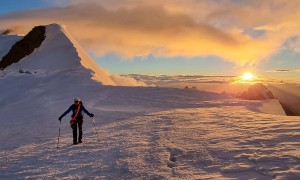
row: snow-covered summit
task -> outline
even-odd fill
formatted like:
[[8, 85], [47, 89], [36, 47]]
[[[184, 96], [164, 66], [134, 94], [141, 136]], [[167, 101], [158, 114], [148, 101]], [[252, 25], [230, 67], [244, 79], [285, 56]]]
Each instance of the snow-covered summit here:
[[35, 51], [21, 60], [21, 61], [17, 63], [12, 65], [8, 69], [8, 71], [16, 72], [16, 70], [23, 69], [26, 71], [35, 72], [41, 72], [49, 74], [52, 73], [56, 73], [62, 71], [75, 71], [78, 73], [86, 74], [90, 74], [93, 79], [105, 85], [117, 85], [110, 77], [109, 73], [105, 70], [100, 68], [81, 47], [71, 35], [67, 31], [63, 26], [56, 24], [51, 24], [46, 26], [46, 37], [39, 48], [35, 49]]
[[59, 33], [59, 31], [63, 33], [69, 40], [73, 45], [77, 51], [78, 55], [79, 59], [80, 57], [80, 62], [82, 66], [93, 71], [93, 79], [97, 80], [97, 81], [101, 82], [106, 85], [116, 85], [116, 84], [112, 78], [111, 80], [110, 74], [105, 70], [99, 67], [94, 61], [86, 52], [77, 42], [66, 30], [65, 27], [61, 26], [57, 24], [52, 24], [47, 26], [47, 31], [48, 29], [49, 34], [51, 34], [51, 31]]

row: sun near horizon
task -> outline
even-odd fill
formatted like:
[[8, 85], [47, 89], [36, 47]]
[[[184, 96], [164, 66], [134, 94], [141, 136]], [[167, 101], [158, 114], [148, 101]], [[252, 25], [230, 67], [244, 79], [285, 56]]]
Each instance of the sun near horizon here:
[[233, 83], [236, 84], [254, 84], [260, 82], [261, 82], [262, 79], [257, 77], [255, 74], [249, 71], [247, 71], [242, 74], [244, 75], [238, 76], [237, 75], [237, 79], [236, 77]]
[[256, 77], [256, 76], [252, 74], [254, 73], [249, 72], [245, 72], [241, 77], [242, 80], [247, 81], [251, 81], [255, 79]]

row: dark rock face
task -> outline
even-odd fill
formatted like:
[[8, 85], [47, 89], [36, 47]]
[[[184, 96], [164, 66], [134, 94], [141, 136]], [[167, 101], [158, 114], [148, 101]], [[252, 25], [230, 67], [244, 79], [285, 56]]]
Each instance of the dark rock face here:
[[3, 69], [11, 65], [11, 64], [19, 62], [21, 59], [30, 54], [34, 51], [34, 49], [39, 47], [45, 38], [46, 28], [45, 26], [36, 26], [22, 39], [12, 46], [12, 47], [8, 53], [4, 56], [0, 62], [0, 68], [4, 68]]
[[8, 29], [4, 31], [0, 34], [3, 35], [7, 35], [11, 33], [12, 31], [9, 29]]

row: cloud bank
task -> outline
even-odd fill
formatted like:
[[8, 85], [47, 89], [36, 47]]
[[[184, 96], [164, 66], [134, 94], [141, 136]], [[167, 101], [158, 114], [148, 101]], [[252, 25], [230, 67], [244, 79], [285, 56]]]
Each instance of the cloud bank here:
[[146, 56], [150, 54], [157, 56], [170, 57], [181, 56], [185, 57], [206, 56], [217, 56], [228, 61], [234, 62], [240, 65], [253, 64], [269, 58], [280, 50], [286, 42], [293, 38], [293, 45], [290, 49], [296, 51], [300, 49], [298, 37], [300, 36], [298, 20], [300, 16], [300, 2], [296, 0], [283, 1], [279, 0], [260, 1], [254, 0], [235, 1], [231, 0], [205, 0], [201, 1], [193, 0], [163, 0], [159, 2], [149, 2], [145, 0], [113, 0], [109, 1], [99, 0], [91, 0], [83, 1], [73, 0], [69, 6], [61, 8], [55, 8], [17, 12], [0, 16], [0, 22], [3, 29], [12, 29], [19, 33], [26, 33], [35, 25], [55, 23], [60, 23], [66, 25], [70, 33], [87, 49], [100, 56], [109, 53], [115, 53], [126, 59], [130, 59], [136, 56]]

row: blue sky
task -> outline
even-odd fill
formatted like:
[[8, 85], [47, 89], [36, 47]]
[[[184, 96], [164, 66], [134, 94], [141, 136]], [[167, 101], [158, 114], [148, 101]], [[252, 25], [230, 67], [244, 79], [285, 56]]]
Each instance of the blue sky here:
[[220, 75], [229, 74], [234, 71], [234, 64], [226, 61], [221, 60], [216, 57], [197, 57], [191, 58], [177, 57], [171, 58], [155, 57], [154, 55], [150, 55], [145, 57], [140, 57], [125, 61], [120, 57], [113, 54], [110, 54], [100, 57], [95, 56], [92, 54], [93, 59], [104, 68], [110, 70], [110, 72], [117, 74], [138, 74], [161, 75], [166, 75], [164, 74], [173, 75]]
[[[300, 4], [296, 1], [292, 0], [281, 9], [272, 11], [273, 4], [263, 3], [248, 0], [240, 1], [229, 0], [224, 4], [220, 5], [217, 0], [195, 2], [197, 1], [176, 1], [164, 0], [155, 5], [167, 4], [161, 9], [156, 6], [148, 8], [149, 1], [142, 0], [139, 2], [145, 6], [142, 10], [133, 8], [136, 4], [128, 0], [117, 0], [113, 1], [103, 0], [89, 0], [85, 1], [73, 0], [0, 0], [0, 23], [8, 27], [16, 24], [30, 27], [30, 22], [49, 20], [61, 22], [67, 25], [69, 31], [90, 54], [98, 65], [114, 74], [143, 74], [156, 75], [160, 74], [175, 75], [239, 75], [245, 71], [252, 71], [263, 76], [286, 77], [298, 77], [300, 70], [299, 53], [300, 45], [297, 32], [290, 32], [290, 28], [287, 24], [291, 23], [288, 14], [294, 11], [295, 17], [300, 13], [296, 7]], [[275, 21], [271, 16], [276, 13], [280, 13], [284, 18]], [[280, 26], [286, 25], [285, 29], [278, 31], [268, 30], [272, 27]], [[99, 5], [90, 7], [77, 4], [87, 2]], [[13, 14], [19, 11], [25, 12], [25, 17], [19, 17]], [[40, 17], [36, 14], [38, 9], [45, 9]], [[55, 17], [47, 17], [47, 13], [53, 15], [53, 12], [57, 12]], [[282, 69], [287, 70], [285, 74], [275, 72]], [[126, 11], [117, 9], [121, 7], [132, 8]], [[230, 13], [224, 14], [220, 9], [225, 8]], [[197, 8], [207, 9], [201, 14]], [[5, 19], [7, 14], [12, 15], [9, 20]], [[102, 29], [107, 30], [102, 34], [98, 34]], [[287, 43], [290, 39], [294, 39], [292, 43]], [[58, 9], [66, 6], [66, 10]]]
[[62, 1], [59, 3], [53, 3], [53, 1], [49, 0], [0, 0], [0, 13], [3, 14], [13, 12], [15, 11], [28, 10], [53, 7], [62, 6], [68, 5], [67, 4], [68, 1], [64, 0], [60, 0]]

